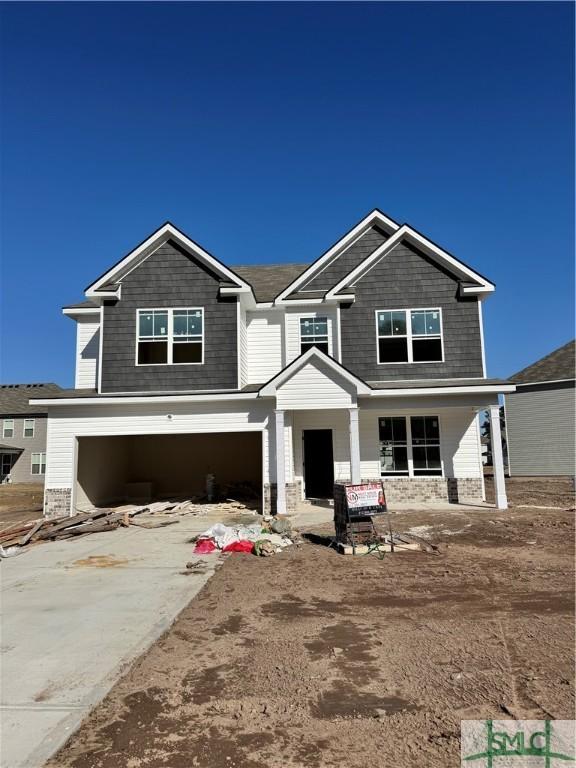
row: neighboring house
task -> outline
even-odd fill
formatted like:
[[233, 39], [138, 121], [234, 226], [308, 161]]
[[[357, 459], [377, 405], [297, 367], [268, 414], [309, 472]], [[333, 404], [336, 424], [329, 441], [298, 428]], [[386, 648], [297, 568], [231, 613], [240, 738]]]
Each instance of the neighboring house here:
[[29, 405], [30, 397], [38, 398], [52, 395], [62, 390], [58, 385], [51, 383], [42, 384], [24, 384], [0, 385], [0, 482], [23, 483], [33, 482], [44, 483], [46, 467], [46, 442], [47, 408]]
[[[62, 310], [77, 322], [76, 387], [32, 402], [49, 411], [48, 463], [44, 513], [54, 515], [120, 500], [136, 491], [160, 497], [202, 491], [209, 472], [222, 487], [249, 482], [262, 491], [264, 510], [289, 511], [300, 499], [331, 497], [333, 481], [383, 479], [389, 501], [483, 500], [484, 494], [478, 413], [487, 409], [498, 423], [498, 394], [515, 390], [509, 383], [486, 378], [481, 302], [495, 290], [491, 282], [412, 228], [373, 210], [313, 263], [229, 268], [168, 222], [86, 288], [86, 300]], [[496, 503], [506, 506], [501, 450], [495, 452]]]
[[508, 441], [509, 472], [511, 476], [539, 476], [543, 475], [574, 476], [576, 459], [575, 450], [575, 432], [576, 428], [575, 409], [575, 341], [573, 340], [511, 377], [516, 384], [516, 392], [505, 396], [505, 410]]

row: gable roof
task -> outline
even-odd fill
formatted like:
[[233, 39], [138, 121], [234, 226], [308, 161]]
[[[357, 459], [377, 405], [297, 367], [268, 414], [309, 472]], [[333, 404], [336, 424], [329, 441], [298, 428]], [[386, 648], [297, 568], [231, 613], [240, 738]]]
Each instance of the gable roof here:
[[333, 358], [327, 355], [316, 347], [312, 347], [302, 354], [294, 360], [265, 384], [259, 391], [259, 396], [271, 396], [275, 395], [278, 388], [280, 387], [296, 373], [308, 364], [313, 364], [318, 361], [333, 371], [339, 376], [344, 379], [356, 389], [357, 394], [370, 394], [371, 388], [364, 381], [348, 370]]
[[35, 414], [46, 412], [45, 409], [29, 405], [29, 399], [53, 395], [62, 390], [56, 383], [34, 383], [32, 384], [4, 384], [0, 385], [0, 414], [7, 415], [20, 415]]
[[308, 282], [322, 269], [333, 260], [367, 230], [374, 226], [379, 226], [389, 233], [395, 232], [400, 225], [378, 209], [374, 209], [344, 235], [281, 291], [276, 298], [276, 303], [282, 303], [291, 294], [296, 292], [303, 284]]
[[249, 290], [249, 286], [234, 272], [171, 223], [166, 222], [90, 285], [85, 289], [86, 297], [98, 296], [99, 292], [114, 291], [118, 282], [139, 263], [153, 253], [164, 243], [169, 240], [173, 240], [181, 247], [190, 253], [223, 279], [238, 288]]
[[509, 378], [517, 384], [524, 384], [542, 382], [549, 382], [575, 379], [576, 357], [575, 353], [576, 347], [576, 340], [572, 340]]
[[494, 284], [427, 238], [409, 225], [403, 224], [395, 233], [337, 284], [327, 292], [326, 298], [337, 298], [341, 295], [346, 295], [371, 267], [393, 250], [396, 246], [405, 241], [412, 245], [440, 264], [461, 279], [461, 285], [460, 289], [463, 294], [483, 294], [492, 292], [495, 288]]
[[252, 287], [257, 302], [267, 303], [272, 302], [281, 291], [307, 268], [308, 264], [269, 264], [265, 265], [258, 265], [238, 266], [234, 268], [236, 273]]

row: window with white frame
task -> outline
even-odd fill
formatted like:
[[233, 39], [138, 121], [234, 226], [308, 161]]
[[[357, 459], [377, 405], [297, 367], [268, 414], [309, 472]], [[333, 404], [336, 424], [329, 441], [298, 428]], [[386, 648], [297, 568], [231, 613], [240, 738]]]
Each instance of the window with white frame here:
[[31, 475], [44, 475], [46, 470], [46, 453], [31, 453]]
[[408, 460], [408, 450], [406, 420], [405, 417], [387, 417], [379, 419], [380, 457], [381, 475], [408, 475], [409, 471]]
[[203, 364], [204, 332], [204, 313], [202, 308], [137, 310], [137, 364], [144, 365]]
[[328, 355], [329, 351], [328, 321], [327, 317], [300, 317], [300, 353], [302, 354], [312, 347], [316, 347]]
[[439, 420], [437, 416], [395, 416], [379, 418], [380, 467], [382, 476], [402, 475], [407, 476], [427, 476], [442, 475]]
[[439, 422], [439, 418], [432, 416], [412, 416], [410, 420], [411, 424], [411, 436], [414, 476], [426, 475], [438, 475], [442, 473], [441, 464]]
[[376, 317], [378, 344], [378, 363], [416, 363], [439, 362], [443, 361], [442, 329], [441, 310], [437, 308], [427, 309], [397, 310], [380, 310], [376, 312]]
[[12, 438], [14, 435], [14, 419], [3, 419], [3, 429], [2, 434], [4, 438]]
[[35, 419], [24, 419], [23, 428], [23, 438], [33, 438], [35, 431]]

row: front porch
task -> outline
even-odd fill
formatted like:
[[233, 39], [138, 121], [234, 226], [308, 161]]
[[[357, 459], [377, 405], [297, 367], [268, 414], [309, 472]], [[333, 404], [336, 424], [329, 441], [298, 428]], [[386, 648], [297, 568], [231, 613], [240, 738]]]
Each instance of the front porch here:
[[264, 493], [264, 511], [293, 512], [299, 502], [317, 495], [310, 492], [310, 460], [325, 473], [325, 467], [316, 452], [307, 455], [306, 446], [322, 443], [306, 439], [313, 432], [328, 434], [322, 452], [329, 456], [333, 482], [383, 481], [388, 502], [392, 504], [436, 503], [463, 503], [482, 504], [486, 499], [480, 444], [479, 412], [489, 410], [494, 436], [494, 479], [496, 507], [507, 509], [502, 450], [499, 426], [498, 390], [494, 387], [457, 384], [385, 389], [372, 388], [332, 361], [319, 358], [297, 361], [260, 392], [276, 398], [270, 446], [269, 481]]

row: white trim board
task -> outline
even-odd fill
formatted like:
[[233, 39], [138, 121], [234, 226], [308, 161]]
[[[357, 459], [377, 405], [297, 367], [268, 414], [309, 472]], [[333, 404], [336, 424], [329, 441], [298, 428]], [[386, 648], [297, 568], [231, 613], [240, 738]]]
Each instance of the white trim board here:
[[325, 299], [337, 299], [339, 291], [353, 285], [365, 275], [379, 260], [387, 255], [404, 239], [435, 259], [444, 262], [449, 269], [463, 277], [474, 281], [479, 285], [465, 288], [465, 293], [476, 294], [492, 293], [496, 287], [487, 280], [410, 227], [404, 224], [384, 243], [371, 254], [330, 290], [326, 294]]
[[158, 247], [168, 240], [173, 239], [206, 264], [214, 271], [224, 276], [237, 287], [251, 291], [251, 287], [231, 270], [173, 225], [167, 222], [121, 260], [106, 272], [86, 289], [85, 294], [89, 297], [105, 295], [99, 289], [106, 283], [114, 280], [118, 281], [129, 271], [132, 265], [136, 263], [142, 254], [156, 243]]
[[331, 259], [351, 245], [368, 229], [374, 225], [381, 225], [388, 231], [394, 232], [399, 229], [399, 225], [377, 209], [374, 209], [340, 239], [327, 251], [291, 283], [277, 296], [275, 303], [284, 303], [287, 296], [301, 286], [309, 283], [313, 277], [320, 273]]

